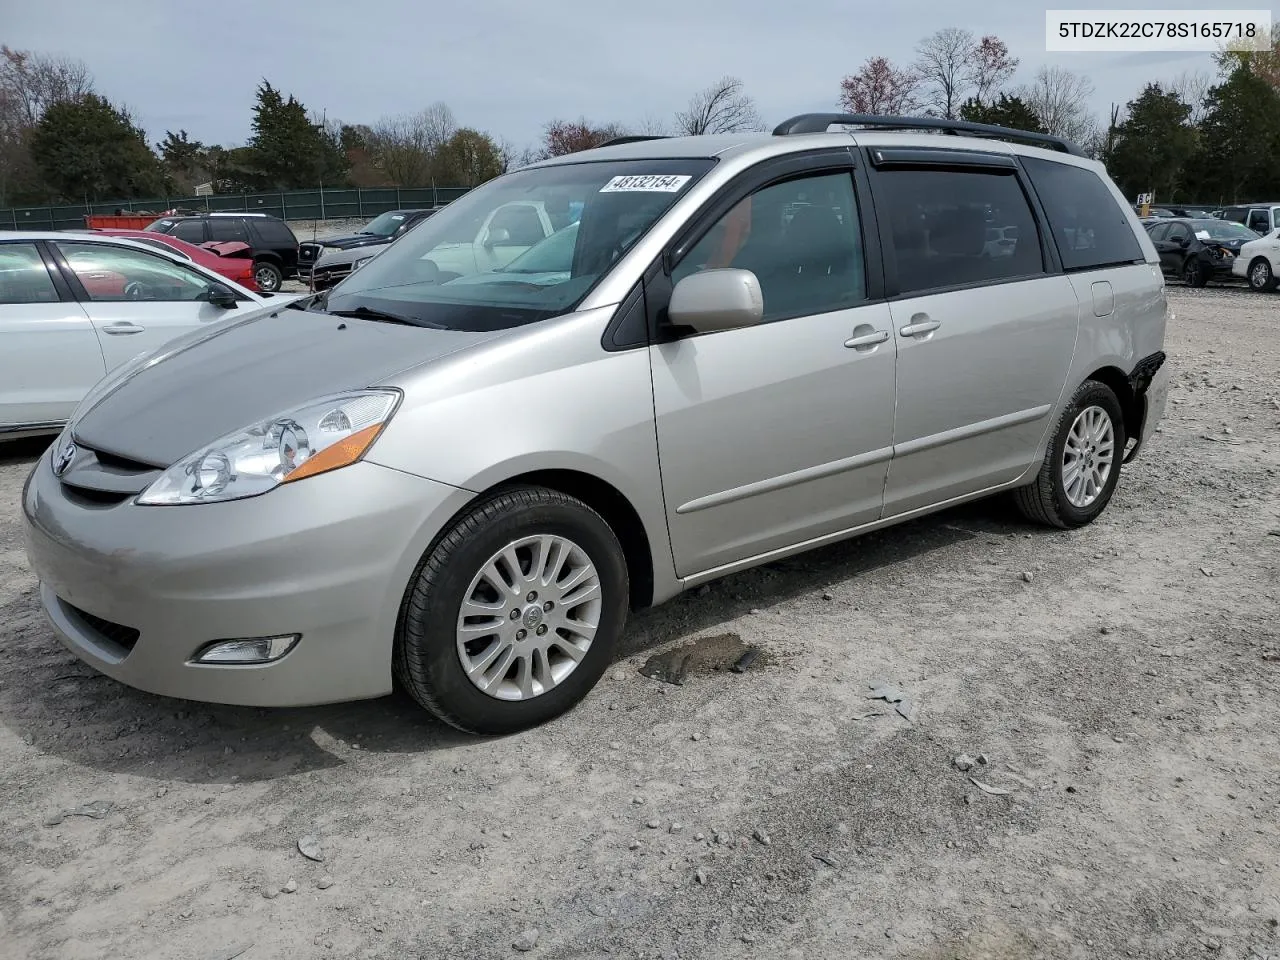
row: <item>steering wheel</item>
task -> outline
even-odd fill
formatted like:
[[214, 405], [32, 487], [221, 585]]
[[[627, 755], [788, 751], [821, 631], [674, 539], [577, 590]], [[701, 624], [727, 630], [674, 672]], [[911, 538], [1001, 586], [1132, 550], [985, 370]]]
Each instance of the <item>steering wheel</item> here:
[[141, 300], [148, 299], [149, 290], [145, 285], [138, 281], [129, 281], [124, 288], [124, 295], [127, 300]]

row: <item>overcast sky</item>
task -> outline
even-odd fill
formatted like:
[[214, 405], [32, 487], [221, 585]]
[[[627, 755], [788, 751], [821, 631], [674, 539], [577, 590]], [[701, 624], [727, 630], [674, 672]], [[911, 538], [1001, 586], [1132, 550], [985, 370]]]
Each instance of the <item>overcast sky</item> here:
[[[81, 0], [77, 4], [0, 0], [0, 41], [12, 47], [75, 56], [87, 62], [102, 94], [128, 106], [154, 143], [168, 129], [186, 129], [193, 139], [236, 146], [247, 140], [255, 87], [263, 76], [313, 109], [346, 122], [372, 122], [382, 115], [415, 111], [439, 99], [449, 104], [460, 122], [523, 146], [536, 142], [546, 121], [555, 117], [635, 124], [647, 116], [668, 119], [697, 90], [725, 74], [741, 77], [770, 126], [795, 113], [835, 108], [841, 77], [874, 54], [907, 62], [921, 36], [950, 24], [1000, 36], [1022, 61], [1015, 83], [1027, 80], [1041, 64], [1056, 64], [1088, 74], [1097, 89], [1094, 106], [1099, 116], [1136, 95], [1146, 81], [1214, 67], [1208, 54], [1046, 54], [1043, 4], [1018, 0], [655, 0], [621, 3], [611, 0], [469, 0], [465, 3], [433, 3], [422, 0], [202, 0]], [[1214, 0], [1127, 0], [1125, 8], [1239, 8], [1265, 5]], [[1083, 6], [1062, 0], [1054, 8]]]

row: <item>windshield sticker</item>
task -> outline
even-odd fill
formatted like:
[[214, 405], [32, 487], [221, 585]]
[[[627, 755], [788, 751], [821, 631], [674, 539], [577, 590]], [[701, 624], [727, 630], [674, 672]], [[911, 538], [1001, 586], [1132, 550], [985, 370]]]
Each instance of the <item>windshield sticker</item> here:
[[1195, 235], [1198, 239], [1203, 240], [1210, 240], [1210, 233], [1206, 230], [1199, 230], [1201, 231], [1196, 231]]
[[678, 193], [691, 178], [687, 175], [628, 175], [614, 177], [600, 189], [600, 193], [613, 192], [653, 192]]

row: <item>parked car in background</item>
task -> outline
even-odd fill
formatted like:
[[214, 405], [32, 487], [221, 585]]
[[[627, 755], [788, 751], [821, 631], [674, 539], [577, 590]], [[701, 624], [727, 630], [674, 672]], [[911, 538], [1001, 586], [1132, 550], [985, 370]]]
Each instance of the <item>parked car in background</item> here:
[[298, 295], [261, 296], [192, 261], [184, 260], [177, 251], [96, 233], [38, 232], [1, 232], [0, 237], [0, 440], [58, 431], [91, 387], [103, 376], [140, 353], [159, 348], [173, 338], [232, 316], [243, 317], [254, 311], [284, 306]]
[[[277, 707], [381, 696], [397, 681], [428, 711], [464, 730], [497, 735], [533, 726], [574, 706], [614, 661], [628, 614], [711, 580], [985, 496], [1006, 492], [1032, 521], [1067, 530], [1096, 520], [1161, 418], [1169, 385], [1164, 351], [1167, 305], [1155, 250], [1102, 165], [1058, 137], [1002, 131], [1041, 147], [990, 139], [993, 128], [955, 121], [818, 115], [793, 118], [774, 132], [634, 141], [546, 160], [485, 182], [382, 251], [338, 286], [279, 313], [187, 338], [103, 383], [32, 472], [22, 499], [28, 555], [44, 607], [63, 645], [96, 671], [154, 693], [217, 702]], [[988, 226], [1018, 228], [1007, 256], [984, 255]], [[583, 204], [577, 226], [565, 220], [566, 199]], [[919, 124], [959, 135], [918, 135], [901, 130]]]
[[[310, 284], [314, 290], [323, 290], [333, 285], [349, 272], [354, 259], [339, 255], [365, 248], [383, 246], [393, 241], [440, 208], [412, 208], [389, 211], [380, 215], [352, 234], [325, 237], [299, 243], [299, 279]], [[313, 269], [323, 260], [325, 264], [325, 277], [313, 277]]]
[[284, 281], [298, 276], [298, 240], [288, 225], [277, 217], [260, 213], [210, 213], [191, 216], [160, 218], [146, 228], [147, 232], [169, 234], [197, 245], [210, 241], [238, 241], [250, 244], [255, 271], [255, 280], [261, 293], [275, 293]]
[[1263, 203], [1227, 206], [1221, 212], [1222, 219], [1243, 224], [1258, 235], [1265, 235], [1280, 227], [1280, 202]]
[[1176, 218], [1157, 221], [1145, 225], [1152, 242], [1160, 256], [1161, 267], [1165, 275], [1180, 278], [1193, 287], [1203, 287], [1209, 282], [1226, 280], [1232, 277], [1234, 264], [1243, 244], [1256, 237], [1243, 225], [1227, 220]]
[[252, 259], [252, 248], [246, 244], [229, 241], [221, 243], [211, 241], [198, 247], [171, 234], [125, 229], [99, 229], [92, 232], [100, 235], [126, 238], [145, 244], [167, 250], [180, 258], [200, 265], [251, 291], [260, 292], [255, 279], [255, 266]]
[[1280, 275], [1280, 227], [1263, 236], [1246, 242], [1242, 245], [1232, 264], [1232, 271], [1235, 276], [1245, 279], [1253, 290], [1260, 292], [1268, 292], [1276, 289]]

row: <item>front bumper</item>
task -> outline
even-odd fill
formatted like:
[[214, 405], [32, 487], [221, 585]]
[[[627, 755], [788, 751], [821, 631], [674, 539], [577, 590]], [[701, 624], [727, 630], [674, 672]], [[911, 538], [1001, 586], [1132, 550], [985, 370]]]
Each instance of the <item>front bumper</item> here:
[[[472, 496], [465, 491], [365, 462], [282, 487], [260, 497], [226, 503], [168, 507], [138, 507], [130, 501], [109, 506], [69, 498], [43, 455], [22, 494], [29, 562], [40, 581], [43, 606], [61, 642], [85, 663], [120, 682], [152, 693], [201, 701], [258, 706], [294, 706], [376, 697], [390, 692], [392, 644], [401, 598], [419, 560], [438, 528]], [[301, 634], [301, 641], [279, 661], [259, 665], [191, 664], [195, 651], [213, 640]]]

